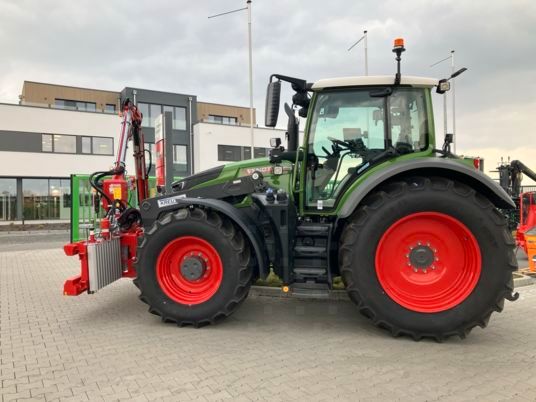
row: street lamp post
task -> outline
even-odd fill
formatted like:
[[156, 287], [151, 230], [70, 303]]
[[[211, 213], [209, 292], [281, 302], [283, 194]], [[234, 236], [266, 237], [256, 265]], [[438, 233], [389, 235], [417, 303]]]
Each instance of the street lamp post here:
[[253, 73], [252, 50], [252, 21], [251, 14], [252, 4], [252, 0], [246, 0], [246, 7], [210, 16], [208, 18], [213, 18], [237, 12], [247, 10], [248, 26], [248, 36], [249, 78], [250, 117], [250, 129], [251, 151], [251, 158], [254, 158], [254, 133], [253, 110]]
[[349, 51], [352, 49], [363, 40], [364, 42], [364, 61], [365, 75], [368, 76], [368, 40], [367, 35], [368, 37], [368, 32], [369, 31], [365, 30], [363, 32], [363, 36], [361, 37], [353, 44], [346, 50]]

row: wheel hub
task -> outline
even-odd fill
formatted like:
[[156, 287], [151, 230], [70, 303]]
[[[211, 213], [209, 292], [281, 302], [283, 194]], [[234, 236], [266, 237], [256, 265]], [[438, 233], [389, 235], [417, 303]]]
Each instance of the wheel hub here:
[[187, 280], [192, 282], [198, 280], [205, 274], [206, 270], [206, 264], [202, 256], [189, 256], [184, 258], [180, 266], [180, 271], [183, 277]]
[[433, 250], [429, 246], [419, 245], [417, 247], [413, 248], [409, 254], [409, 261], [413, 267], [423, 269], [429, 268], [433, 263], [435, 259], [435, 255]]

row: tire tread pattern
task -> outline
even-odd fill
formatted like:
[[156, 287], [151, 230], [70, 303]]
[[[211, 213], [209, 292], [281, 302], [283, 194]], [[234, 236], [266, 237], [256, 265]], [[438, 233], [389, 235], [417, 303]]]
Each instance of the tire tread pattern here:
[[242, 232], [227, 218], [216, 212], [199, 208], [186, 208], [164, 215], [157, 220], [145, 233], [138, 247], [137, 255], [140, 256], [148, 245], [150, 238], [156, 235], [159, 229], [168, 225], [175, 221], [180, 221], [195, 220], [202, 221], [211, 226], [216, 230], [224, 237], [228, 239], [234, 251], [237, 253], [239, 262], [239, 282], [234, 291], [234, 295], [229, 301], [210, 317], [197, 320], [184, 320], [169, 316], [159, 309], [151, 305], [151, 302], [148, 297], [144, 295], [143, 290], [140, 286], [138, 278], [134, 279], [134, 283], [141, 292], [139, 296], [140, 300], [149, 305], [149, 311], [150, 313], [161, 317], [162, 321], [168, 323], [174, 323], [180, 327], [187, 326], [191, 326], [198, 328], [208, 325], [218, 323], [232, 314], [242, 303], [246, 298], [253, 280], [252, 276], [254, 259], [251, 254], [249, 243], [245, 238]]
[[[502, 312], [505, 299], [512, 301], [518, 299], [518, 294], [513, 292], [513, 281], [511, 273], [518, 268], [514, 252], [515, 242], [508, 228], [507, 220], [494, 206], [488, 199], [462, 183], [439, 177], [426, 178], [422, 177], [414, 177], [406, 180], [387, 183], [378, 190], [366, 197], [361, 207], [358, 207], [348, 221], [341, 236], [339, 248], [339, 261], [341, 261], [341, 272], [349, 297], [357, 306], [361, 314], [370, 319], [375, 325], [388, 331], [395, 337], [406, 335], [417, 341], [426, 338], [432, 338], [439, 343], [452, 336], [458, 336], [463, 339], [467, 336], [474, 327], [478, 326], [482, 328], [486, 327], [493, 312]], [[361, 228], [367, 225], [368, 218], [377, 209], [387, 201], [410, 191], [421, 191], [428, 187], [435, 191], [451, 191], [470, 200], [481, 208], [487, 211], [487, 215], [493, 217], [493, 221], [499, 230], [503, 232], [504, 245], [509, 251], [509, 264], [503, 268], [510, 272], [509, 280], [504, 287], [496, 296], [495, 303], [484, 312], [479, 319], [465, 323], [452, 331], [439, 333], [423, 333], [399, 328], [381, 318], [379, 314], [373, 310], [362, 296], [352, 274], [351, 257], [358, 234]]]

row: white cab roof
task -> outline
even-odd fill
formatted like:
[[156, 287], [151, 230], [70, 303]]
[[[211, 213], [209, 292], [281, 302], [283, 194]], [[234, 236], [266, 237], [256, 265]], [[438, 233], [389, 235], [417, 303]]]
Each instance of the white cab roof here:
[[[395, 75], [379, 76], [364, 76], [344, 77], [323, 79], [318, 81], [313, 84], [312, 89], [316, 90], [325, 88], [340, 87], [367, 86], [373, 86], [394, 85]], [[438, 84], [439, 79], [421, 77], [401, 75], [401, 85], [409, 85], [417, 87], [432, 87]]]

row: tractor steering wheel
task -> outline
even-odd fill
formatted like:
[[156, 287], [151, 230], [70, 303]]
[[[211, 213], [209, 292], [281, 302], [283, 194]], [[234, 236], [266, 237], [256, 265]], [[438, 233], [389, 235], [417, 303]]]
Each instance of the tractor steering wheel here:
[[348, 149], [350, 148], [350, 144], [348, 142], [340, 140], [330, 136], [328, 136], [327, 139], [331, 141], [335, 144], [341, 147], [348, 148]]

